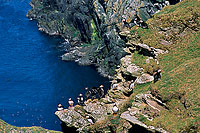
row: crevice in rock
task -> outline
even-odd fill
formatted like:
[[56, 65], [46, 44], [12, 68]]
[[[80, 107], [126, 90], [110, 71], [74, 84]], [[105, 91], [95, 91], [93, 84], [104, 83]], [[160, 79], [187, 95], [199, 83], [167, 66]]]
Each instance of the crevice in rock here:
[[122, 77], [127, 81], [131, 81], [131, 80], [135, 81], [137, 78], [138, 77], [134, 77], [131, 75], [129, 75], [122, 73]]
[[136, 46], [136, 52], [137, 50], [139, 55], [140, 54], [144, 56], [152, 57], [156, 57], [155, 56], [154, 52], [148, 50], [140, 47], [141, 46]]
[[115, 131], [114, 131], [112, 126], [109, 126], [109, 128], [111, 132], [111, 133], [115, 133]]
[[61, 124], [62, 132], [67, 133], [77, 133], [79, 132], [75, 130], [78, 130], [74, 127], [67, 127], [65, 123], [63, 121]]
[[130, 124], [132, 125], [132, 129], [131, 127], [128, 132], [131, 133], [135, 133], [133, 132], [140, 133], [154, 133], [141, 126], [134, 124]]
[[99, 0], [99, 2], [102, 6], [104, 10], [105, 13], [106, 11], [106, 5], [104, 0]]
[[168, 0], [170, 4], [170, 5], [174, 5], [182, 1], [183, 0]]
[[[128, 42], [128, 40], [126, 36], [123, 36], [119, 34], [120, 38], [126, 43]], [[120, 32], [119, 30], [118, 34]]]

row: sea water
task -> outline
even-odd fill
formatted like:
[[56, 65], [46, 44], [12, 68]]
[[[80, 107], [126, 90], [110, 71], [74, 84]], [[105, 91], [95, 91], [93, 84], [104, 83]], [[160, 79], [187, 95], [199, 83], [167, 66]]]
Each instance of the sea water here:
[[17, 126], [40, 126], [48, 129], [57, 130], [61, 130], [59, 119], [55, 116], [54, 112], [56, 111], [58, 103], [62, 103], [66, 109], [68, 106], [67, 101], [70, 96], [74, 101], [79, 94], [80, 93], [84, 93], [84, 87], [98, 86], [103, 83], [108, 88], [109, 84], [108, 79], [102, 77], [96, 72], [95, 68], [90, 67], [80, 66], [73, 62], [63, 62], [60, 57], [64, 52], [62, 45], [63, 40], [57, 37], [49, 36], [38, 31], [37, 25], [35, 21], [31, 21], [26, 18], [26, 14], [31, 7], [27, 4], [31, 1], [19, 0], [0, 0], [0, 119], [2, 119], [10, 124]]

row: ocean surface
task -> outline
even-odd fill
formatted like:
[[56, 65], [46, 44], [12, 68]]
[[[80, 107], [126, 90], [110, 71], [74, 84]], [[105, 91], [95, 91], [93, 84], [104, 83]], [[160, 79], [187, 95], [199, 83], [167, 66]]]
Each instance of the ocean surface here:
[[31, 7], [28, 4], [31, 0], [0, 0], [0, 119], [2, 119], [10, 124], [17, 126], [40, 126], [48, 129], [57, 130], [61, 130], [60, 122], [54, 114], [57, 108], [58, 103], [62, 104], [66, 107], [68, 107], [67, 101], [70, 96], [75, 100], [79, 93], [84, 93], [84, 87], [98, 86], [103, 83], [108, 89], [109, 83], [108, 79], [102, 77], [96, 72], [95, 68], [87, 66], [80, 66], [73, 62], [65, 62], [61, 60], [60, 56], [64, 53], [64, 49], [62, 45], [63, 40], [57, 37], [52, 37], [38, 31], [37, 25], [35, 21], [31, 21], [26, 18], [26, 14]]

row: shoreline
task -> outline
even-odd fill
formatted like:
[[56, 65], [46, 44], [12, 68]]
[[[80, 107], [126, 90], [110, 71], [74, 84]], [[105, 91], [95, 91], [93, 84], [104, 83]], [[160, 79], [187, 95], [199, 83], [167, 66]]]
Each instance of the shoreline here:
[[[161, 132], [165, 133], [174, 131], [178, 132], [183, 131], [198, 131], [198, 110], [196, 110], [199, 106], [192, 101], [198, 101], [198, 95], [192, 92], [198, 91], [198, 83], [196, 83], [198, 76], [193, 74], [192, 71], [200, 72], [197, 70], [199, 61], [198, 48], [199, 44], [196, 36], [199, 36], [199, 22], [197, 21], [200, 15], [198, 13], [198, 1], [185, 0], [174, 6], [170, 6], [166, 7], [158, 13], [154, 15], [152, 19], [147, 20], [148, 30], [142, 27], [134, 26], [130, 29], [126, 28], [121, 31], [117, 35], [115, 30], [109, 30], [114, 27], [107, 25], [111, 36], [107, 36], [107, 42], [109, 37], [118, 37], [118, 35], [126, 40], [120, 47], [109, 42], [101, 50], [101, 45], [91, 45], [83, 44], [87, 47], [78, 47], [82, 44], [75, 45], [70, 54], [64, 56], [68, 61], [73, 59], [82, 64], [100, 63], [104, 67], [99, 70], [108, 75], [114, 73], [112, 84], [105, 97], [99, 100], [90, 101], [84, 106], [76, 106], [73, 108], [55, 112], [59, 119], [69, 127], [74, 127], [80, 132], [101, 132], [105, 131], [129, 132], [134, 130], [134, 125], [138, 125], [144, 129], [153, 132]], [[93, 6], [101, 8], [96, 10], [98, 17], [102, 21], [103, 11], [102, 3], [95, 1]], [[94, 29], [94, 19], [93, 17], [92, 29], [84, 29], [87, 31], [92, 31], [92, 37], [99, 37], [96, 33], [96, 29], [101, 28], [97, 20]], [[107, 73], [105, 68], [115, 64], [115, 73], [111, 71]], [[80, 38], [84, 39], [92, 40], [87, 34], [77, 33]], [[96, 121], [92, 125], [85, 116], [91, 117]], [[115, 104], [119, 109], [116, 117], [113, 111]], [[46, 32], [57, 36], [58, 32]], [[91, 18], [81, 18], [86, 20], [91, 23]], [[34, 9], [31, 17], [36, 18]], [[66, 24], [62, 29], [56, 29], [60, 32], [65, 29]], [[184, 23], [191, 19], [191, 15], [193, 20], [188, 23]], [[115, 59], [115, 55], [123, 53]], [[190, 84], [184, 76], [191, 80]], [[121, 49], [114, 55], [116, 49]], [[35, 0], [32, 1], [37, 2], [32, 5], [36, 4], [41, 5]], [[183, 10], [186, 5], [188, 11]], [[191, 14], [190, 10], [197, 14]], [[94, 53], [98, 53], [95, 58], [94, 56]], [[119, 59], [118, 64], [114, 61]], [[194, 53], [191, 54], [190, 47]], [[185, 17], [178, 17], [179, 14]], [[116, 26], [122, 28], [120, 24]], [[119, 52], [122, 48], [124, 52]], [[62, 24], [66, 21], [61, 20]], [[114, 41], [120, 41], [115, 38]], [[187, 49], [181, 46], [187, 46]], [[88, 7], [87, 4], [82, 6]], [[78, 20], [74, 22], [82, 22]], [[45, 26], [45, 24], [38, 27]], [[75, 40], [79, 38], [74, 37]], [[92, 60], [88, 58], [93, 57]], [[177, 127], [180, 123], [182, 125]], [[112, 51], [110, 55], [108, 53]], [[106, 53], [106, 56], [102, 55]], [[176, 19], [173, 18], [175, 15]], [[61, 6], [60, 8], [65, 8]]]

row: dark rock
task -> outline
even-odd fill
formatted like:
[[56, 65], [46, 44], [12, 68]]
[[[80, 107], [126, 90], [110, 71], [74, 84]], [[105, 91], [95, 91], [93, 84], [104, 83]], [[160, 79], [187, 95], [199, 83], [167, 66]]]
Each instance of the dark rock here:
[[[26, 14], [30, 19], [34, 19], [38, 20], [38, 26], [40, 30], [48, 34], [53, 35], [60, 35], [71, 42], [71, 44], [79, 42], [83, 42], [94, 46], [87, 50], [84, 55], [79, 56], [80, 52], [75, 52], [74, 49], [67, 51], [71, 52], [63, 56], [63, 59], [70, 60], [75, 60], [80, 64], [88, 65], [92, 63], [99, 67], [98, 71], [102, 73], [105, 76], [112, 76], [115, 74], [115, 70], [116, 66], [120, 64], [119, 60], [126, 55], [123, 49], [125, 46], [125, 42], [119, 34], [123, 29], [126, 22], [129, 28], [134, 25], [134, 18], [138, 15], [143, 22], [139, 23], [139, 26], [146, 28], [144, 21], [150, 18], [154, 12], [158, 11], [162, 7], [156, 8], [155, 2], [161, 4], [166, 0], [146, 1], [148, 0], [138, 1], [133, 0], [118, 1], [114, 1], [110, 0], [106, 1], [98, 0], [93, 0], [92, 2], [88, 0], [33, 0], [29, 3], [33, 8]], [[125, 23], [121, 20], [125, 18]], [[78, 54], [74, 54], [74, 52]]]

